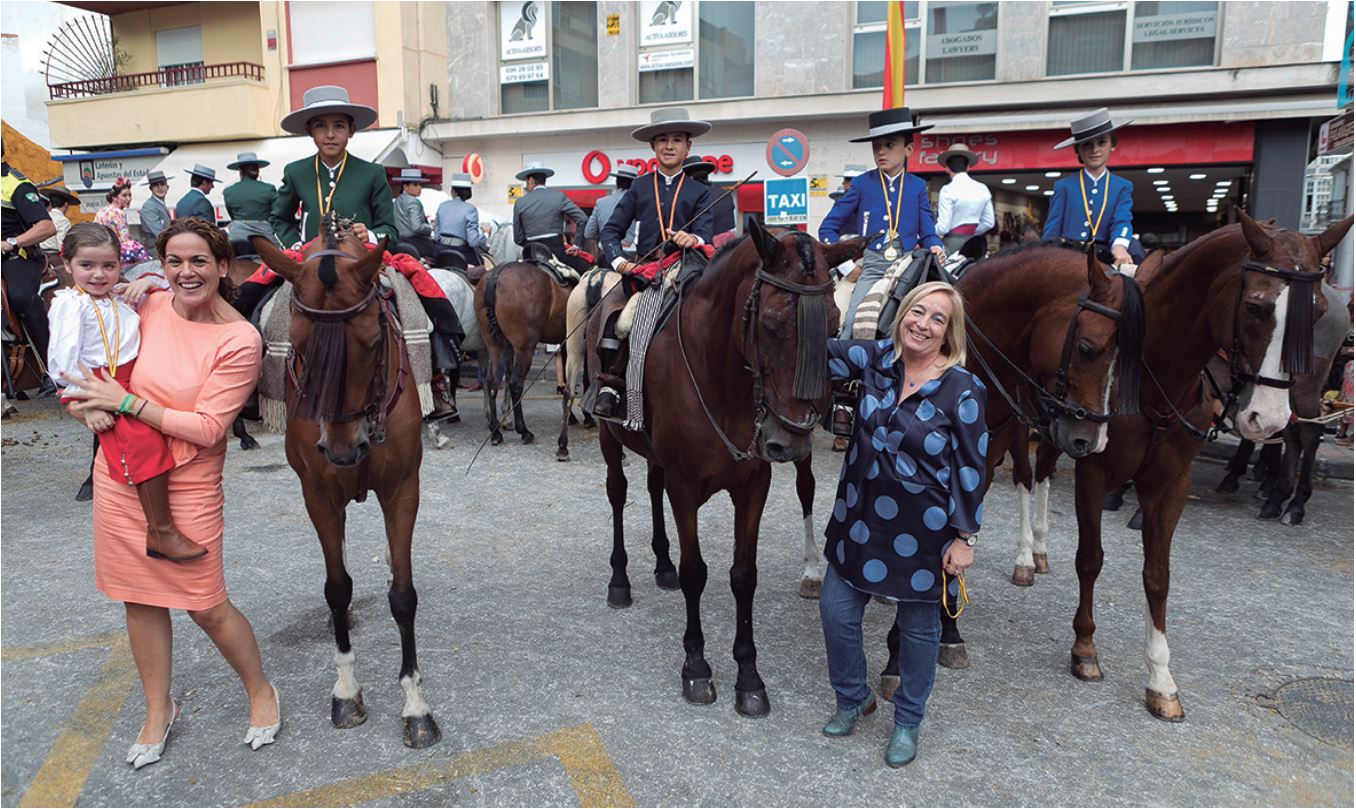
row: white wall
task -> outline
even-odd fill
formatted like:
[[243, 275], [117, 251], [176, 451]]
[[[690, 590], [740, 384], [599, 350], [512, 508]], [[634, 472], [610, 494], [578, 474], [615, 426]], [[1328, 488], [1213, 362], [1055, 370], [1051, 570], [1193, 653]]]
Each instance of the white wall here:
[[[0, 39], [3, 43], [3, 62], [0, 67], [5, 78], [5, 92], [0, 95], [0, 111], [5, 121], [29, 138], [46, 148], [51, 148], [46, 107], [47, 91], [43, 70], [43, 52], [52, 35], [64, 20], [88, 14], [43, 0], [8, 0], [0, 5]], [[21, 76], [21, 86], [15, 82]]]

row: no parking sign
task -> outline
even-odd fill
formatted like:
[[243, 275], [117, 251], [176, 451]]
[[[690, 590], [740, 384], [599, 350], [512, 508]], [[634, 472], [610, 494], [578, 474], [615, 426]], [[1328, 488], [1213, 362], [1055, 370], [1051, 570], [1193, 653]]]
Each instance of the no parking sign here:
[[776, 173], [784, 177], [790, 177], [797, 174], [804, 169], [809, 159], [809, 151], [808, 138], [800, 130], [788, 128], [780, 130], [769, 139], [766, 150], [766, 158], [769, 166]]

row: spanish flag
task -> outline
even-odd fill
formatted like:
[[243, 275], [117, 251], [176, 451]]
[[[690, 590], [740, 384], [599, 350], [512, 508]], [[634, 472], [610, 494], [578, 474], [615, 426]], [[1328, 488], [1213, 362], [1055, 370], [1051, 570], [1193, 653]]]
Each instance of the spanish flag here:
[[896, 108], [905, 106], [905, 48], [904, 4], [903, 0], [891, 0], [887, 4], [887, 30], [886, 34], [882, 109]]

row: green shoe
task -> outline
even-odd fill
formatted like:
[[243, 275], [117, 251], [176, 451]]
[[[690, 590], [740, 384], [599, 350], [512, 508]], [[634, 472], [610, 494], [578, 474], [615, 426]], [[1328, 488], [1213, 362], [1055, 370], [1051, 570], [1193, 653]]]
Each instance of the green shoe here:
[[885, 760], [888, 766], [895, 768], [901, 768], [916, 759], [917, 751], [918, 727], [906, 727], [896, 725], [893, 734], [885, 754]]
[[876, 696], [872, 694], [862, 703], [850, 709], [838, 709], [823, 728], [823, 734], [830, 737], [843, 737], [851, 734], [858, 719], [872, 714], [877, 708]]

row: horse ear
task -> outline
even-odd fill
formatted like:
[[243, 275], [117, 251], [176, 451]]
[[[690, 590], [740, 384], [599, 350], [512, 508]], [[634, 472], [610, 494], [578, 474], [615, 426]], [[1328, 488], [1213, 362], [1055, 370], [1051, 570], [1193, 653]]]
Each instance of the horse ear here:
[[1269, 255], [1272, 249], [1272, 239], [1266, 232], [1263, 226], [1250, 217], [1240, 206], [1235, 208], [1239, 217], [1245, 238], [1253, 255], [1259, 257]]
[[833, 244], [822, 244], [825, 253], [827, 264], [831, 268], [850, 260], [855, 261], [863, 256], [868, 242], [867, 237], [858, 237], [851, 239], [843, 240]]
[[364, 285], [370, 284], [382, 267], [388, 241], [388, 237], [383, 237], [376, 246], [356, 261], [352, 268], [362, 281]]
[[1349, 214], [1346, 218], [1334, 224], [1324, 231], [1313, 238], [1320, 257], [1327, 255], [1341, 242], [1353, 225], [1353, 216]]
[[302, 264], [294, 260], [280, 249], [273, 244], [271, 240], [263, 236], [257, 235], [249, 237], [249, 241], [265, 265], [289, 282], [294, 282], [302, 270]]
[[750, 219], [748, 233], [764, 265], [770, 265], [779, 252], [779, 243], [776, 237], [769, 232], [756, 220]]
[[1089, 242], [1087, 253], [1088, 280], [1090, 292], [1089, 298], [1094, 301], [1101, 302], [1109, 300], [1113, 293], [1112, 280], [1107, 274], [1106, 267], [1099, 261], [1096, 255], [1096, 246]]

